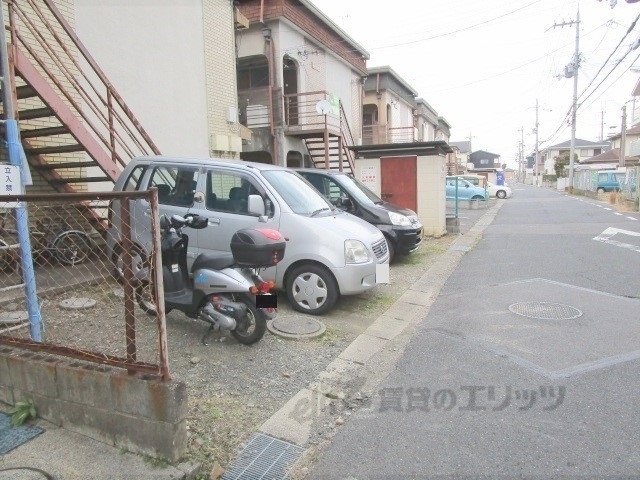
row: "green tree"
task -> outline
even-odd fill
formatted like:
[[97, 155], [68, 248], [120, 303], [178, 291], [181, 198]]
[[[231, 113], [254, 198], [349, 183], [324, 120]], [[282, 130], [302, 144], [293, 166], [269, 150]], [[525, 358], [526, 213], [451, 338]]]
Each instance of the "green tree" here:
[[[567, 173], [566, 168], [569, 164], [570, 153], [566, 152], [558, 156], [554, 157], [554, 168], [557, 178], [566, 177], [568, 176], [568, 171]], [[574, 164], [578, 162], [578, 155], [574, 153]]]

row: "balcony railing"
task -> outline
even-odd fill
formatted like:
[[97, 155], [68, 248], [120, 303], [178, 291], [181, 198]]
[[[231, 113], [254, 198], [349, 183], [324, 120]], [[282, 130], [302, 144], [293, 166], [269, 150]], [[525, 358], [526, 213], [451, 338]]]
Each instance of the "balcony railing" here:
[[324, 130], [325, 128], [334, 133], [339, 133], [341, 129], [341, 106], [339, 101], [334, 101], [329, 93], [325, 91], [316, 91], [297, 94], [287, 94], [283, 95], [284, 109], [284, 124], [290, 131], [311, 130]]
[[[271, 127], [272, 118], [274, 126], [280, 126], [279, 123], [287, 129], [287, 133], [306, 131], [317, 131], [327, 129], [332, 133], [346, 133], [348, 137], [352, 137], [344, 111], [339, 101], [333, 101], [330, 94], [325, 91], [307, 92], [295, 94], [279, 94], [279, 90], [274, 90], [273, 101], [270, 101], [269, 87], [243, 90], [238, 92], [239, 115], [240, 123], [249, 128]], [[319, 112], [326, 111], [326, 114]]]
[[395, 143], [409, 143], [417, 141], [417, 133], [415, 127], [394, 127], [388, 128], [387, 124], [375, 124], [373, 125], [367, 125], [363, 126], [363, 145], [369, 145]]

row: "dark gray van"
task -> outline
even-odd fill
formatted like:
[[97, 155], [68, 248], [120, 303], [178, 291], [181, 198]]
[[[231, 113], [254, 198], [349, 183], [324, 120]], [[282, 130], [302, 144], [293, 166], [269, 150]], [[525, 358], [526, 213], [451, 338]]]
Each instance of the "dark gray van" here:
[[381, 199], [367, 187], [351, 175], [343, 172], [313, 168], [295, 169], [297, 172], [306, 179], [334, 205], [376, 226], [384, 235], [389, 246], [390, 261], [395, 254], [406, 255], [416, 250], [422, 241], [423, 235], [423, 227], [414, 211], [392, 204]]

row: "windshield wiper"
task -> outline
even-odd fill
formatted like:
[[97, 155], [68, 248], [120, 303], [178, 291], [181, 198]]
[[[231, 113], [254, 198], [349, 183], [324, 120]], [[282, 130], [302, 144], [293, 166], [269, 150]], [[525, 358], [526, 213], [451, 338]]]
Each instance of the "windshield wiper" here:
[[311, 217], [312, 217], [318, 214], [323, 211], [330, 210], [332, 210], [331, 209], [327, 207], [323, 207], [323, 208], [318, 209], [311, 213], [310, 216]]

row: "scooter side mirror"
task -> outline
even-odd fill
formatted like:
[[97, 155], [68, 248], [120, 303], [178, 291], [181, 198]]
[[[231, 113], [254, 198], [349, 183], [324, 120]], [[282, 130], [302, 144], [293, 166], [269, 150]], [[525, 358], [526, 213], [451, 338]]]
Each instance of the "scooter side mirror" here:
[[164, 214], [160, 216], [159, 223], [161, 229], [166, 229], [170, 227], [171, 226], [171, 222], [167, 215], [164, 215]]

